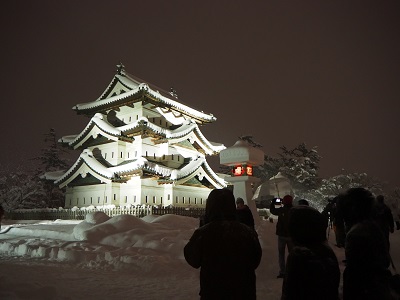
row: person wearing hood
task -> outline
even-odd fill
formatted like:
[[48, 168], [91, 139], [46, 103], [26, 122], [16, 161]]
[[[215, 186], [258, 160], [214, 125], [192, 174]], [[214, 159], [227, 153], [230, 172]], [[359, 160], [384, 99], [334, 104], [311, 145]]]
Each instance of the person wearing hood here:
[[[290, 252], [292, 248], [292, 244], [288, 229], [289, 219], [289, 213], [292, 207], [293, 197], [290, 195], [285, 195], [281, 203], [279, 198], [274, 198], [271, 203], [270, 208], [270, 213], [279, 217], [276, 226], [276, 234], [278, 237], [279, 266], [280, 270], [277, 278], [283, 278], [285, 274], [286, 256], [286, 247], [288, 248], [288, 252]], [[280, 204], [283, 203], [283, 206]]]
[[289, 224], [289, 232], [294, 246], [287, 259], [286, 272], [282, 287], [282, 300], [338, 300], [338, 292], [340, 280], [340, 271], [337, 258], [332, 249], [328, 243], [326, 235], [327, 223], [325, 218], [320, 212], [313, 208], [308, 206], [296, 206], [291, 209]]
[[195, 268], [200, 268], [200, 300], [216, 299], [249, 300], [256, 299], [256, 279], [255, 270], [259, 265], [262, 255], [262, 251], [256, 231], [248, 226], [239, 222], [236, 216], [235, 198], [231, 190], [225, 189], [213, 189], [209, 195], [206, 204], [206, 219], [208, 222], [196, 230], [184, 248], [184, 256], [189, 265]]

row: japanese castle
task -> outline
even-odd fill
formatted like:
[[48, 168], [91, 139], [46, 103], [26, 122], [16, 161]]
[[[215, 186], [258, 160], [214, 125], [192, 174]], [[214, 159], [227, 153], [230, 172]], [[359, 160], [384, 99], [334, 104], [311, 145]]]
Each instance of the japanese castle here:
[[226, 146], [208, 141], [202, 133], [199, 126], [216, 121], [214, 116], [179, 103], [175, 92], [166, 92], [146, 82], [127, 73], [121, 63], [117, 68], [117, 73], [100, 97], [94, 101], [75, 105], [73, 109], [79, 114], [91, 118], [86, 127], [77, 135], [61, 137], [60, 142], [72, 149], [82, 152], [70, 169], [54, 181], [60, 188], [66, 188], [65, 207], [76, 207], [111, 205], [119, 206], [140, 205], [168, 205], [188, 207], [204, 207], [210, 189], [226, 187], [226, 182], [211, 169], [206, 160], [206, 156], [218, 155]]

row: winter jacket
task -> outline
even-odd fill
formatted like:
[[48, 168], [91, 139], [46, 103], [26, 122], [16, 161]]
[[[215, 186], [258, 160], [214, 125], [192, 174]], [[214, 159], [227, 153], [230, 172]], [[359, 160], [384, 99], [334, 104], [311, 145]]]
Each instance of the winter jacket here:
[[255, 270], [260, 263], [262, 252], [257, 233], [249, 227], [235, 220], [215, 220], [197, 229], [192, 236], [187, 244], [184, 248], [184, 255], [187, 262], [194, 268], [201, 268], [200, 275], [200, 293], [201, 299], [212, 299], [247, 300], [256, 299], [256, 281]]
[[353, 225], [347, 234], [346, 239], [346, 246], [345, 250], [346, 256], [346, 268], [343, 275], [343, 300], [358, 300], [360, 299], [381, 300], [391, 299], [389, 288], [389, 282], [390, 272], [388, 269], [390, 262], [390, 256], [387, 242], [379, 226], [372, 220], [366, 220]]
[[389, 232], [393, 233], [394, 231], [394, 221], [392, 213], [389, 207], [383, 203], [377, 203], [374, 208], [374, 216], [373, 214], [374, 219], [377, 223], [385, 235], [385, 236], [389, 236]]
[[278, 216], [278, 221], [276, 225], [276, 235], [285, 237], [289, 237], [289, 231], [288, 227], [289, 221], [289, 215], [290, 209], [294, 206], [290, 205], [285, 205], [276, 209], [275, 204], [273, 201], [270, 206], [270, 210], [271, 214]]
[[338, 289], [340, 281], [340, 271], [337, 259], [332, 249], [325, 243], [317, 243], [313, 245], [303, 246], [295, 246], [289, 254], [286, 263], [286, 274], [282, 288], [282, 300], [338, 300]]
[[246, 204], [243, 208], [237, 208], [236, 210], [236, 214], [238, 221], [254, 229], [254, 219], [252, 213], [250, 209]]
[[294, 247], [288, 256], [286, 264], [286, 273], [282, 288], [282, 300], [337, 300], [340, 280], [340, 270], [336, 256], [327, 242], [326, 235], [327, 222], [325, 217], [315, 209], [308, 207], [302, 207], [298, 206], [291, 209], [289, 224], [289, 231]]

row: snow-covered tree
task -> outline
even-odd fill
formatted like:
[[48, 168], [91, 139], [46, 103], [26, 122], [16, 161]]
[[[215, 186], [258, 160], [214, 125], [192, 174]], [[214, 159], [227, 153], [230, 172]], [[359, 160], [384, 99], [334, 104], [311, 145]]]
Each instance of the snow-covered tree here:
[[400, 187], [396, 187], [395, 189], [390, 192], [386, 195], [385, 200], [386, 204], [388, 205], [392, 212], [393, 216], [396, 221], [400, 221]]
[[50, 131], [44, 135], [44, 139], [45, 147], [41, 151], [41, 155], [33, 159], [39, 161], [40, 165], [37, 171], [43, 172], [56, 171], [66, 169], [69, 165], [66, 159], [62, 158], [69, 152], [61, 147], [57, 140], [56, 133], [54, 128], [50, 128]]
[[0, 203], [6, 211], [11, 211], [18, 208], [33, 208], [46, 207], [45, 201], [43, 201], [45, 194], [44, 190], [37, 176], [25, 170], [19, 168], [16, 170], [11, 172], [3, 170], [0, 175]]
[[58, 187], [54, 185], [53, 181], [45, 179], [44, 173], [48, 172], [61, 171], [67, 169], [69, 165], [67, 161], [64, 157], [68, 155], [68, 151], [61, 147], [57, 140], [55, 128], [51, 128], [49, 132], [44, 135], [44, 140], [45, 146], [42, 150], [40, 155], [33, 159], [39, 161], [39, 166], [36, 171], [36, 175], [40, 178], [39, 184], [41, 185], [44, 192], [43, 200], [47, 205], [49, 207], [59, 207], [64, 205], [64, 191], [59, 189]]
[[320, 185], [316, 188], [306, 193], [305, 197], [309, 199], [313, 204], [319, 208], [323, 208], [327, 203], [328, 199], [332, 199], [350, 188], [361, 187], [365, 188], [369, 190], [376, 195], [384, 193], [383, 187], [383, 183], [376, 178], [369, 176], [365, 173], [355, 173], [340, 174], [326, 179], [322, 179]]

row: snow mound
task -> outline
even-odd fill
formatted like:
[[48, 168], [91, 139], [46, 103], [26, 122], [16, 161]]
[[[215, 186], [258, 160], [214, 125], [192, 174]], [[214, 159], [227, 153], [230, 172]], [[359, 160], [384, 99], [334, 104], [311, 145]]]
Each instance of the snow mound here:
[[95, 211], [97, 212], [90, 213], [86, 215], [85, 220], [87, 223], [92, 224], [97, 224], [102, 223], [110, 219], [110, 217], [106, 214], [105, 213], [100, 211]]

